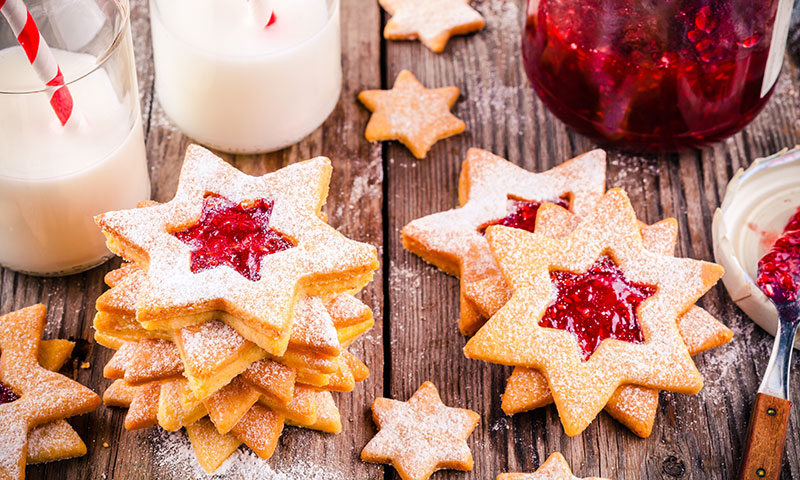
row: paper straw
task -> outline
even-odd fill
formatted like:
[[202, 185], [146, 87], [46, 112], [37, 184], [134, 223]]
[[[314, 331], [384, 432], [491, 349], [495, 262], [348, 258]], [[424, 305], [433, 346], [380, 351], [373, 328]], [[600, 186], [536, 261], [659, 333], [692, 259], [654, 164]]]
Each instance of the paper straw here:
[[45, 85], [49, 96], [49, 102], [63, 127], [68, 122], [73, 112], [73, 100], [70, 92], [65, 83], [64, 77], [50, 49], [41, 35], [30, 12], [21, 0], [0, 0], [0, 12], [5, 17], [37, 74]]
[[270, 26], [275, 20], [274, 11], [272, 3], [272, 0], [248, 0], [253, 18], [259, 24], [266, 26]]

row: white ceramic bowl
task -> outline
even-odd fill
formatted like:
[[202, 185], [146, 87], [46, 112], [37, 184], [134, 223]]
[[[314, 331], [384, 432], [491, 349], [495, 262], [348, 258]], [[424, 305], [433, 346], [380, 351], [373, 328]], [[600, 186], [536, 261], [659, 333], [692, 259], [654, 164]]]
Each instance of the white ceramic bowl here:
[[[777, 332], [778, 316], [776, 308], [755, 283], [758, 261], [767, 251], [800, 205], [800, 146], [790, 150], [786, 149], [770, 157], [758, 159], [746, 170], [740, 169], [728, 184], [722, 204], [714, 214], [712, 229], [715, 260], [725, 268], [723, 282], [732, 299], [751, 319], [773, 336]], [[794, 347], [800, 349], [800, 337]]]

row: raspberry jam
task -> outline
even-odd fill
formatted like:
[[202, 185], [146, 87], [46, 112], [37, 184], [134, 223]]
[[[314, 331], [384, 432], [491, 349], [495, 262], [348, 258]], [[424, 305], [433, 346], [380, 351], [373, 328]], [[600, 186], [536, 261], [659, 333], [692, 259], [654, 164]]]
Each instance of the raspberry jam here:
[[294, 244], [289, 238], [269, 227], [269, 221], [273, 206], [272, 201], [262, 199], [257, 201], [251, 206], [238, 205], [223, 197], [209, 194], [204, 200], [202, 215], [198, 223], [188, 229], [172, 234], [177, 238], [191, 247], [191, 270], [195, 273], [223, 265], [229, 266], [251, 281], [258, 281], [261, 277], [260, 270], [262, 257], [292, 248]]
[[20, 398], [4, 384], [0, 382], [0, 405], [12, 402]]
[[[501, 219], [489, 222], [479, 227], [479, 232], [483, 234], [489, 226], [499, 225], [522, 229], [531, 232], [535, 232], [535, 222], [539, 207], [545, 202], [509, 199], [507, 203], [507, 216]], [[569, 201], [562, 198], [557, 200], [551, 200], [546, 202], [555, 204], [565, 208], [569, 208]]]
[[13, 402], [19, 398], [11, 389], [4, 384], [5, 383], [0, 382], [0, 405]]
[[656, 292], [656, 287], [629, 282], [611, 257], [605, 256], [599, 260], [585, 273], [578, 274], [565, 271], [551, 272], [551, 279], [558, 292], [555, 302], [549, 306], [538, 324], [543, 327], [566, 330], [575, 336], [582, 351], [584, 361], [589, 359], [604, 339], [610, 338], [635, 343], [644, 343], [643, 334], [637, 319], [636, 310], [641, 303]]
[[523, 58], [526, 71], [539, 97], [557, 117], [580, 132], [606, 142], [638, 150], [676, 150], [701, 146], [737, 133], [760, 112], [773, 90], [774, 76], [765, 77], [777, 10], [778, 0], [671, 0], [649, 1], [613, 0], [529, 0], [526, 27], [522, 42]]
[[797, 301], [798, 290], [800, 286], [800, 207], [791, 218], [785, 227], [784, 231], [765, 256], [761, 258], [758, 264], [758, 275], [757, 282], [762, 291], [779, 305]]

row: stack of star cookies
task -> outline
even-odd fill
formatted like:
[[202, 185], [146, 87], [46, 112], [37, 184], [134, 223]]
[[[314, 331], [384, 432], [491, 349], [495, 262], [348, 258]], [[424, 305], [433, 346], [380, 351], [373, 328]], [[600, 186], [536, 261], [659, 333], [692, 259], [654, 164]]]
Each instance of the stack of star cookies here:
[[125, 428], [131, 430], [157, 426], [173, 432], [185, 427], [202, 468], [211, 473], [243, 443], [263, 458], [270, 458], [285, 424], [334, 433], [342, 430], [340, 417], [332, 392], [348, 392], [369, 375], [367, 367], [346, 348], [375, 323], [369, 308], [353, 296], [369, 282], [378, 266], [376, 248], [346, 238], [325, 222], [321, 209], [326, 199], [331, 172], [329, 159], [319, 158], [299, 163], [260, 177], [246, 176], [203, 148], [189, 146], [175, 198], [164, 204], [148, 202], [133, 210], [106, 213], [96, 218], [110, 249], [129, 262], [105, 277], [110, 288], [97, 300], [96, 341], [117, 351], [104, 368], [104, 375], [114, 381], [104, 394], [105, 405], [126, 407]]
[[638, 221], [625, 191], [615, 189], [605, 192], [605, 153], [596, 149], [542, 173], [532, 173], [486, 151], [471, 148], [464, 163], [459, 184], [460, 207], [412, 221], [402, 229], [404, 247], [448, 273], [461, 277], [461, 313], [459, 324], [462, 333], [472, 337], [463, 349], [468, 357], [516, 367], [503, 394], [502, 409], [509, 415], [556, 403], [566, 434], [577, 435], [604, 409], [639, 436], [648, 437], [654, 425], [659, 389], [695, 394], [703, 383], [690, 355], [725, 344], [732, 338], [732, 332], [695, 303], [722, 276], [719, 265], [672, 256], [677, 239], [677, 222], [671, 218], [649, 226]]

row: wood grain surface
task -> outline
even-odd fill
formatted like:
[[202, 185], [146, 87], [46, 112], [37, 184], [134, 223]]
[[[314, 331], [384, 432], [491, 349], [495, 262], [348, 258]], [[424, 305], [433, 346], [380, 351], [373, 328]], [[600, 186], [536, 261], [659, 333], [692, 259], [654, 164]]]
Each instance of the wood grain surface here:
[[[399, 479], [392, 469], [360, 462], [357, 455], [376, 430], [369, 417], [369, 404], [377, 395], [406, 400], [426, 379], [435, 382], [446, 404], [474, 409], [483, 416], [470, 441], [476, 462], [474, 472], [439, 472], [433, 479], [488, 480], [505, 471], [533, 471], [551, 452], [561, 451], [579, 477], [597, 475], [619, 479], [736, 479], [754, 395], [769, 355], [773, 338], [754, 325], [733, 303], [720, 283], [700, 303], [735, 331], [733, 343], [695, 357], [707, 386], [696, 396], [664, 393], [652, 437], [640, 440], [604, 413], [581, 435], [571, 439], [564, 434], [554, 406], [507, 418], [500, 409], [500, 396], [510, 369], [466, 359], [460, 351], [466, 340], [458, 333], [458, 283], [402, 249], [398, 229], [414, 218], [456, 206], [459, 168], [468, 147], [485, 148], [531, 170], [545, 170], [593, 147], [593, 142], [569, 130], [548, 112], [531, 91], [520, 62], [519, 45], [525, 7], [523, 0], [473, 0], [488, 22], [480, 34], [452, 39], [443, 54], [433, 54], [416, 42], [385, 42], [380, 33], [387, 18], [374, 0], [342, 0], [344, 88], [339, 106], [324, 126], [296, 146], [271, 155], [224, 157], [248, 174], [260, 174], [317, 155], [331, 156], [335, 170], [327, 210], [330, 222], [347, 236], [379, 246], [383, 268], [361, 296], [375, 311], [376, 328], [353, 348], [370, 367], [373, 375], [351, 394], [338, 396], [345, 431], [335, 436], [288, 428], [268, 465], [284, 479]], [[713, 147], [676, 155], [641, 156], [610, 151], [608, 185], [626, 188], [641, 219], [650, 223], [673, 215], [680, 223], [678, 254], [712, 261], [711, 219], [731, 175], [755, 159], [800, 141], [800, 73], [790, 57], [766, 110], [742, 133]], [[28, 468], [28, 479], [169, 479], [203, 478], [180, 438], [151, 431], [125, 432], [122, 410], [102, 407], [94, 413], [70, 420], [88, 445], [89, 454], [83, 458]], [[369, 144], [362, 137], [369, 113], [354, 100], [359, 90], [390, 86], [401, 69], [411, 69], [427, 87], [457, 85], [463, 93], [453, 112], [467, 123], [467, 132], [435, 145], [426, 160], [416, 161], [399, 143]], [[112, 352], [91, 342], [95, 298], [104, 290], [103, 275], [119, 263], [114, 261], [88, 272], [59, 279], [35, 278], [0, 269], [0, 312], [5, 313], [40, 301], [49, 308], [46, 338], [78, 339], [75, 359], [63, 372], [100, 392], [111, 382], [102, 377], [102, 367]], [[169, 123], [153, 91], [154, 80], [147, 0], [132, 0], [132, 22], [154, 200], [165, 201], [174, 194], [183, 151], [190, 141]], [[793, 409], [781, 474], [784, 479], [800, 478], [800, 409]], [[244, 460], [228, 468], [226, 478], [253, 478]], [[796, 360], [793, 381], [800, 389], [800, 369]], [[88, 369], [78, 368], [83, 360], [91, 363]]]

